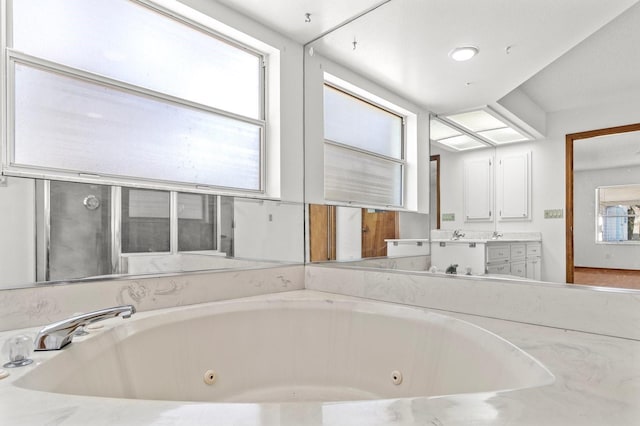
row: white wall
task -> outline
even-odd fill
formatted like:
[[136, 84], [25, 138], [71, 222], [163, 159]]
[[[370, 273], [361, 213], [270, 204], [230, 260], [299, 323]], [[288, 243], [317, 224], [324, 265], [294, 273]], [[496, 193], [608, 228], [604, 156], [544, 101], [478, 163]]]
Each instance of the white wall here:
[[576, 266], [611, 268], [632, 269], [640, 269], [640, 244], [626, 244], [604, 243], [596, 244], [596, 198], [595, 191], [597, 187], [633, 183], [640, 183], [640, 166], [574, 172], [574, 262]]
[[294, 262], [304, 262], [304, 208], [302, 203], [283, 203], [275, 201], [235, 198], [234, 203], [234, 257], [244, 259], [268, 260]]
[[429, 226], [430, 222], [428, 215], [420, 213], [408, 212], [399, 212], [398, 218], [399, 226], [399, 238], [404, 239], [428, 239], [430, 230]]
[[[532, 216], [530, 221], [498, 222], [494, 225], [500, 231], [533, 231], [542, 233], [542, 279], [546, 281], [565, 282], [566, 272], [566, 262], [565, 219], [544, 219], [544, 209], [562, 209], [566, 215], [565, 190], [565, 138], [567, 134], [640, 122], [640, 99], [599, 105], [593, 107], [560, 111], [547, 114], [547, 135], [545, 139], [500, 147], [496, 151], [496, 156], [511, 152], [531, 151], [532, 181]], [[433, 153], [441, 153], [441, 213], [456, 212], [456, 222], [441, 222], [443, 229], [465, 228], [482, 230], [493, 227], [494, 223], [480, 225], [479, 223], [466, 224], [458, 220], [462, 218], [462, 199], [463, 159], [476, 155], [483, 155], [481, 151], [459, 154], [440, 152], [434, 149]]]

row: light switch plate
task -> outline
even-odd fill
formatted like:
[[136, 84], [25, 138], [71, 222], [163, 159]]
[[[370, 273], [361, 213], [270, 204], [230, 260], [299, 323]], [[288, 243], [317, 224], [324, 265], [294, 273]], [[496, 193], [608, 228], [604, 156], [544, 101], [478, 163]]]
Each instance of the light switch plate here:
[[442, 221], [455, 221], [455, 213], [443, 213], [441, 216]]
[[544, 210], [544, 218], [547, 219], [560, 219], [564, 217], [563, 210], [564, 209], [551, 209], [547, 210]]

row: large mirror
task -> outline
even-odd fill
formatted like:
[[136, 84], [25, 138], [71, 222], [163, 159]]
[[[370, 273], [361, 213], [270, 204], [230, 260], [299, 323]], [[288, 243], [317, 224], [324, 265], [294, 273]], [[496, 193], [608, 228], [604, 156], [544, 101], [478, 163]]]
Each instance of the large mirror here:
[[260, 199], [84, 183], [7, 177], [0, 186], [0, 209], [3, 219], [0, 223], [0, 288], [13, 288], [60, 281], [102, 279], [109, 277], [254, 267], [280, 263], [303, 263], [303, 241], [304, 213], [302, 204]]
[[1, 32], [0, 137], [0, 289], [57, 283], [195, 271], [257, 267], [304, 262], [303, 164], [295, 159], [302, 155], [302, 97], [300, 85], [280, 82], [303, 77], [298, 44], [217, 3], [187, 5], [183, 2], [120, 0], [76, 4], [71, 14], [64, 0], [46, 2], [7, 0], [0, 1]]
[[[326, 259], [336, 264], [365, 263], [384, 268], [426, 270], [435, 248], [454, 240], [469, 244], [526, 242], [510, 248], [526, 256], [509, 267], [519, 275], [535, 269], [535, 280], [564, 283], [569, 269], [565, 218], [577, 215], [564, 200], [567, 188], [564, 142], [566, 134], [639, 122], [640, 84], [635, 44], [640, 37], [640, 4], [635, 0], [589, 3], [576, 20], [574, 5], [555, 1], [486, 4], [470, 11], [468, 1], [438, 5], [418, 0], [364, 0], [337, 7], [334, 2], [318, 3], [318, 10], [300, 10], [308, 5], [224, 0], [206, 5], [198, 1], [173, 2], [181, 11], [190, 5], [204, 13], [190, 15], [197, 41], [206, 34], [213, 17], [238, 24], [242, 48], [257, 84], [238, 84], [230, 103], [255, 101], [248, 118], [235, 109], [222, 115], [243, 123], [226, 135], [245, 134], [244, 144], [266, 151], [243, 149], [209, 157], [193, 149], [218, 121], [192, 119], [206, 126], [194, 134], [188, 125], [179, 134], [189, 145], [163, 155], [207, 164], [225, 157], [220, 166], [263, 158], [270, 164], [251, 167], [251, 191], [266, 182], [265, 190], [237, 197], [211, 189], [182, 192], [180, 188], [151, 191], [86, 174], [77, 186], [58, 181], [1, 176], [0, 195], [2, 238], [10, 243], [0, 246], [0, 287], [142, 273], [159, 273], [282, 262]], [[24, 30], [15, 37], [1, 37], [7, 50], [0, 61], [11, 77], [28, 78], [20, 88], [33, 95], [23, 105], [27, 111], [43, 111], [53, 105], [68, 107], [60, 116], [107, 122], [102, 114], [68, 102], [54, 102], [32, 83], [43, 76], [68, 92], [77, 91], [99, 92], [121, 77], [108, 75], [125, 56], [109, 46], [90, 47], [87, 56], [80, 51], [57, 51], [72, 59], [46, 57], [35, 35], [61, 28], [38, 4], [14, 0], [2, 12], [17, 12], [26, 24], [38, 26], [39, 31]], [[365, 98], [376, 114], [382, 111], [381, 127], [361, 127], [354, 141], [327, 140], [325, 136], [322, 103], [324, 83], [356, 98]], [[510, 130], [496, 127], [476, 130], [485, 148], [456, 150], [429, 143], [431, 117], [462, 128], [452, 115], [482, 110], [509, 122], [527, 141], [512, 142]], [[161, 140], [168, 134], [162, 126], [180, 115], [168, 106], [179, 93], [166, 96], [153, 104], [167, 115], [162, 121], [151, 109], [137, 120], [151, 124], [133, 137], [116, 149], [91, 132], [127, 129], [133, 115], [117, 107], [118, 126], [81, 126], [98, 147], [117, 160], [128, 146], [144, 157], [152, 149], [139, 138], [153, 130]], [[155, 40], [165, 40], [153, 69], [167, 69], [167, 73], [150, 72], [109, 92], [109, 100], [127, 92], [137, 102], [150, 97], [157, 88], [135, 88], [150, 75], [190, 83], [195, 96], [228, 91], [205, 71], [203, 80], [219, 86], [203, 91], [204, 83], [193, 80], [192, 67], [167, 67], [167, 46], [181, 38], [160, 30]], [[358, 136], [372, 137], [401, 126], [400, 144], [366, 153], [358, 143]], [[37, 161], [66, 163], [66, 155], [32, 149], [17, 154], [34, 154]], [[54, 134], [50, 129], [3, 121], [28, 137]], [[329, 172], [332, 197], [324, 197], [325, 154], [342, 166]], [[471, 47], [477, 55], [465, 63], [451, 60], [456, 47]], [[366, 223], [394, 216], [382, 237]], [[66, 60], [82, 61], [95, 56], [102, 69], [85, 69]], [[325, 227], [324, 235], [311, 248], [304, 234]], [[222, 167], [209, 167], [221, 180], [216, 187], [225, 189], [227, 174]], [[276, 91], [243, 97], [234, 95], [252, 87]], [[366, 187], [376, 187], [375, 203], [359, 198]], [[144, 49], [130, 57], [147, 58], [148, 46], [128, 43], [123, 47]], [[65, 265], [71, 257], [85, 266], [80, 272]], [[13, 176], [35, 173], [29, 166], [14, 169]], [[198, 98], [181, 103], [190, 108], [209, 101]], [[361, 174], [358, 179], [347, 179], [342, 173], [351, 169]], [[101, 75], [97, 90], [83, 83]], [[215, 105], [204, 108], [206, 117], [224, 107]], [[154, 164], [156, 176], [165, 176], [163, 163]], [[2, 104], [6, 110], [10, 97], [5, 83]], [[481, 276], [487, 268], [471, 267], [472, 275]], [[2, 151], [4, 164], [14, 152], [8, 148]], [[61, 117], [39, 122], [54, 127]], [[83, 243], [81, 252], [71, 249], [78, 239]], [[63, 62], [51, 74], [41, 71]], [[190, 53], [178, 47], [175, 58]], [[154, 1], [133, 4], [153, 8]], [[93, 43], [103, 43], [97, 37], [83, 37]], [[359, 185], [347, 187], [340, 183], [358, 181]], [[135, 161], [128, 166], [146, 169]], [[112, 35], [113, 27], [99, 32]], [[114, 7], [105, 11], [120, 16]], [[195, 52], [194, 59], [209, 57]], [[89, 28], [84, 24], [64, 28]], [[104, 157], [94, 161], [104, 167]], [[18, 26], [4, 25], [4, 32]], [[191, 42], [193, 48], [206, 44]]]
[[[533, 39], [544, 51], [533, 52], [504, 32], [507, 11], [489, 8], [470, 18], [455, 13], [455, 7], [441, 7], [436, 14], [426, 3], [390, 1], [367, 11], [357, 18], [305, 46], [305, 76], [316, 75], [319, 69], [331, 74], [325, 63], [338, 63], [347, 81], [367, 89], [406, 99], [467, 135], [479, 136], [480, 146], [464, 145], [451, 147], [432, 141], [430, 152], [433, 157], [430, 189], [431, 207], [423, 219], [429, 222], [430, 263], [439, 247], [453, 245], [454, 231], [460, 231], [465, 248], [501, 245], [516, 256], [506, 260], [507, 270], [493, 268], [494, 276], [523, 277], [531, 280], [558, 283], [572, 282], [565, 273], [574, 266], [567, 261], [567, 220], [570, 215], [584, 217], [589, 224], [596, 224], [595, 187], [589, 191], [591, 206], [578, 211], [566, 202], [565, 195], [571, 191], [566, 175], [565, 136], [576, 132], [637, 122], [637, 111], [640, 106], [640, 85], [632, 70], [638, 70], [640, 58], [624, 56], [621, 50], [608, 48], [615, 39], [615, 45], [631, 47], [640, 37], [636, 23], [640, 16], [640, 6], [632, 1], [615, 7], [596, 5], [577, 21], [571, 9], [557, 3], [531, 6], [530, 16], [538, 16], [544, 8], [547, 29], [528, 27], [524, 20], [520, 42]], [[491, 128], [471, 130], [450, 117], [481, 110], [509, 124], [524, 140], [499, 140]], [[446, 55], [463, 42], [477, 47], [477, 57], [457, 65]], [[635, 226], [625, 244], [597, 243], [611, 251], [602, 258], [611, 260], [620, 257], [610, 250], [621, 248], [634, 250]], [[306, 107], [306, 126], [313, 130], [311, 137], [317, 139], [322, 113]], [[402, 263], [388, 254], [375, 262], [359, 260], [351, 264], [402, 268]], [[634, 201], [625, 196], [627, 227], [637, 219]], [[492, 268], [486, 263], [470, 269], [479, 280]], [[316, 187], [306, 193], [309, 204], [322, 204]], [[588, 283], [599, 286], [631, 287], [615, 280]], [[306, 163], [306, 175], [314, 181], [314, 164]], [[586, 234], [596, 245], [597, 231], [591, 228]], [[602, 183], [599, 193], [604, 193], [617, 183]], [[625, 185], [640, 184], [637, 172]], [[364, 241], [361, 232], [353, 232], [353, 241]], [[559, 33], [548, 40], [550, 26], [558, 29]], [[305, 96], [317, 89], [309, 86], [306, 80]], [[307, 136], [307, 147], [318, 144]], [[464, 41], [460, 37], [460, 28], [466, 28]], [[626, 158], [639, 164], [637, 155]], [[457, 262], [465, 272], [465, 262]], [[626, 65], [611, 68], [613, 63]]]

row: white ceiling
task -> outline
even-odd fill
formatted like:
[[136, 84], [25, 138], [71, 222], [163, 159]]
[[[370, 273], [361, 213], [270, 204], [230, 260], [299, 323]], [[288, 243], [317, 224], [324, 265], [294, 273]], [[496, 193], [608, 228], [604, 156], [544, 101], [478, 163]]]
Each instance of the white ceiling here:
[[640, 97], [640, 11], [640, 3], [637, 3], [624, 13], [595, 33], [523, 84], [521, 88], [533, 100], [547, 112], [577, 108], [601, 103], [602, 104]]
[[[305, 44], [319, 36], [360, 14], [386, 2], [381, 0], [268, 0], [219, 0], [217, 1], [283, 34], [301, 44]], [[310, 22], [305, 22], [305, 13], [311, 13]]]
[[[492, 104], [519, 86], [547, 112], [606, 101], [617, 96], [631, 96], [632, 90], [640, 95], [640, 50], [636, 47], [640, 39], [640, 4], [579, 46], [584, 41], [639, 0], [395, 0], [323, 0], [218, 0], [224, 4], [303, 44], [369, 9], [375, 9], [313, 43], [315, 51], [348, 67], [419, 105], [439, 114]], [[480, 54], [468, 62], [456, 63], [448, 57], [449, 51], [457, 46], [470, 44], [479, 47]], [[311, 13], [311, 23], [304, 23], [305, 13]], [[635, 48], [630, 56], [625, 56], [625, 47]], [[358, 47], [352, 50], [355, 39]]]

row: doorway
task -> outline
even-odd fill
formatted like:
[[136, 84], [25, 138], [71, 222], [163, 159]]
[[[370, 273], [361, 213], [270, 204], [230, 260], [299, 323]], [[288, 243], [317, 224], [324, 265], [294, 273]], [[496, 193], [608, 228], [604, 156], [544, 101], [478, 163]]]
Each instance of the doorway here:
[[441, 229], [440, 198], [440, 155], [431, 155], [430, 158], [430, 218], [431, 229]]
[[[596, 190], [583, 184], [581, 176], [584, 160], [580, 152], [588, 152], [598, 163], [601, 168], [606, 161], [613, 161], [607, 157], [612, 153], [619, 153], [618, 165], [634, 156], [624, 153], [622, 146], [600, 148], [600, 152], [595, 150], [604, 145], [605, 141], [614, 138], [619, 138], [631, 132], [640, 132], [640, 123], [628, 125], [594, 130], [566, 135], [566, 282], [576, 284], [618, 287], [640, 289], [640, 270], [633, 266], [617, 265], [607, 259], [622, 258], [620, 249], [627, 251], [635, 250], [632, 245], [603, 242], [598, 240], [600, 229], [600, 218], [586, 216], [598, 214], [596, 195], [602, 188]], [[640, 183], [637, 173], [626, 173], [631, 181], [618, 182], [614, 185]], [[583, 208], [582, 197], [580, 190], [588, 190], [587, 196], [594, 205]], [[582, 259], [581, 252], [577, 252], [577, 248], [597, 257], [589, 262]], [[603, 247], [612, 252], [616, 250], [617, 256], [603, 254], [599, 252]], [[586, 222], [592, 227], [586, 231], [580, 225]], [[589, 138], [589, 150], [578, 146], [583, 146]], [[599, 181], [593, 185], [613, 185]], [[623, 167], [625, 172], [629, 165]], [[609, 171], [615, 168], [604, 168]], [[632, 167], [640, 167], [637, 163]], [[612, 176], [610, 172], [606, 176]]]

